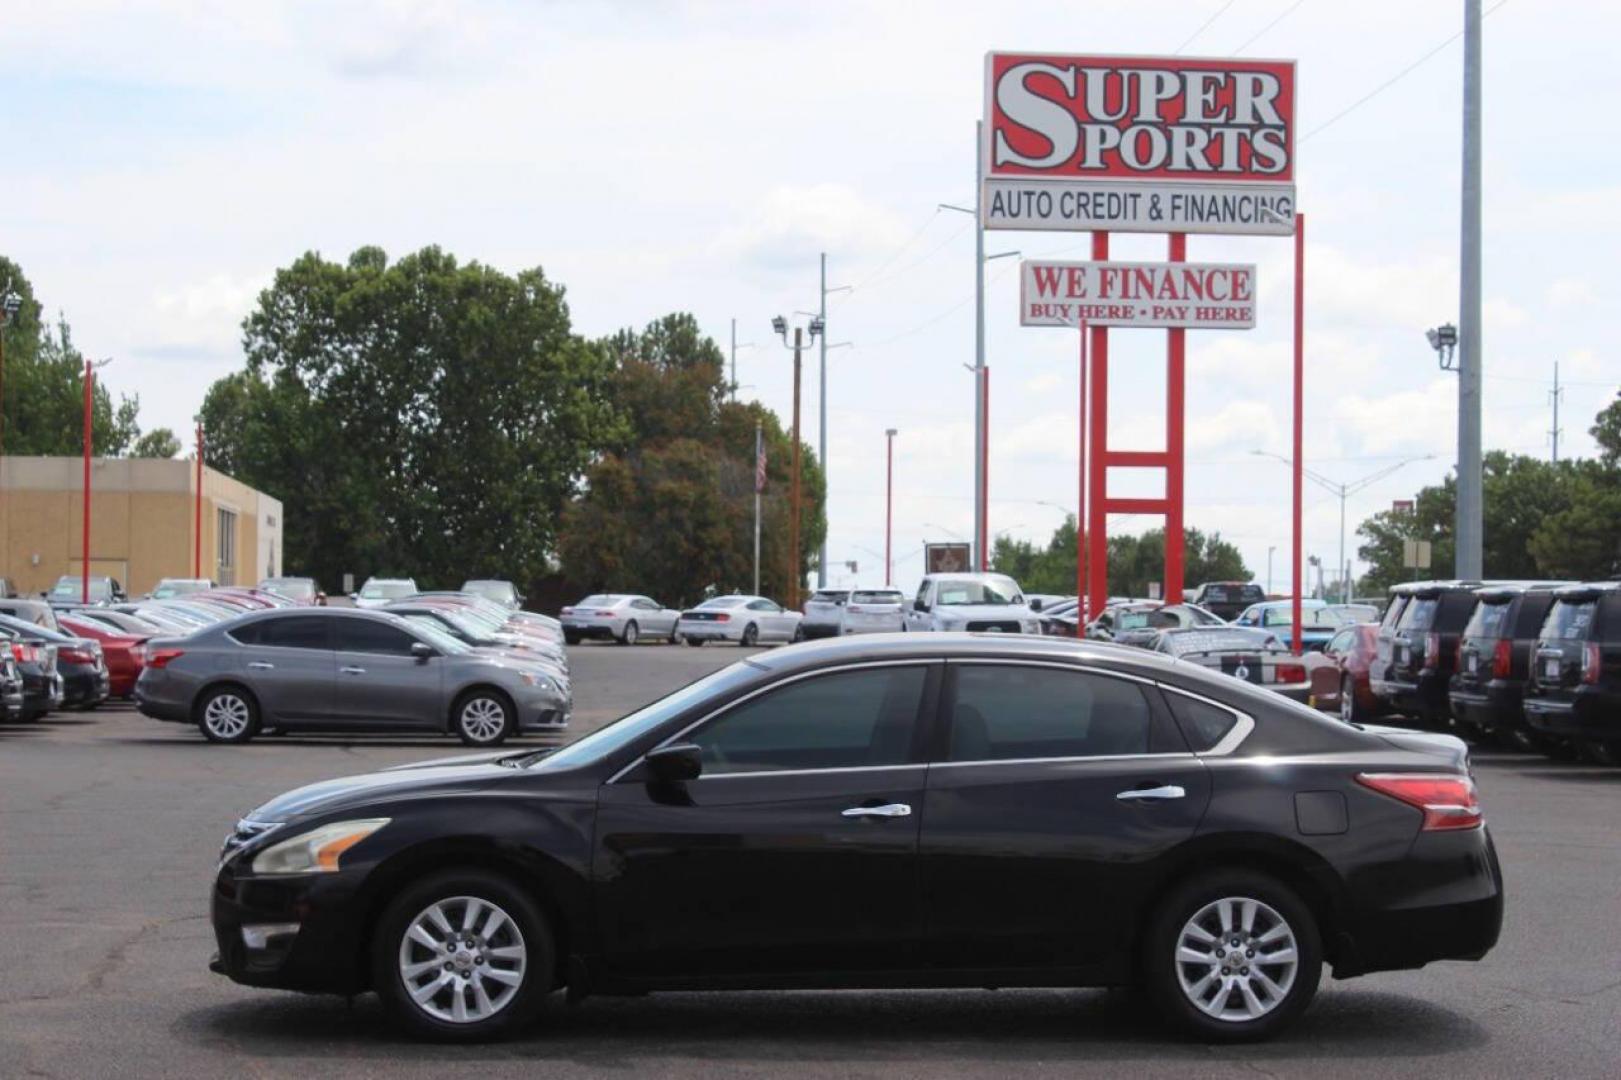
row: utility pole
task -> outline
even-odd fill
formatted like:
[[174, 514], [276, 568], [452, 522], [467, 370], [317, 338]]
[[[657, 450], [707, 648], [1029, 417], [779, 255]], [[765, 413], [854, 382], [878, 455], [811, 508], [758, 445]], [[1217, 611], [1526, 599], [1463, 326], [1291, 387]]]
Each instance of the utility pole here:
[[756, 428], [755, 480], [754, 491], [754, 553], [753, 595], [760, 596], [761, 501], [765, 480], [765, 467], [762, 427], [757, 421]]
[[731, 319], [730, 348], [730, 388], [731, 398], [735, 403], [738, 387], [739, 387], [736, 368], [736, 353], [739, 348], [748, 348], [754, 345], [750, 342], [739, 343], [736, 339], [736, 329], [737, 321], [735, 317]]
[[[788, 608], [798, 609], [800, 605], [800, 591], [802, 584], [799, 557], [799, 547], [801, 512], [801, 435], [800, 431], [802, 352], [804, 344], [804, 328], [794, 326], [792, 342], [789, 346], [787, 333], [788, 325], [785, 317], [777, 316], [772, 319], [773, 330], [781, 337], [785, 346], [792, 349], [794, 360], [793, 383], [792, 466], [789, 551], [790, 571]], [[813, 339], [824, 335], [825, 328], [820, 315], [810, 321], [809, 332]]]
[[[831, 293], [850, 290], [852, 286], [842, 286], [831, 289], [827, 286], [827, 256], [825, 252], [820, 255], [820, 297], [817, 318], [823, 327], [820, 337], [819, 376], [819, 444], [818, 451], [824, 479], [824, 515], [831, 486], [828, 479], [829, 469], [827, 450], [827, 352], [830, 347], [826, 339], [825, 327], [826, 323], [827, 298]], [[817, 576], [819, 589], [827, 586], [827, 552], [826, 531], [819, 550]]]
[[1552, 408], [1552, 427], [1550, 432], [1552, 443], [1552, 463], [1557, 465], [1559, 460], [1559, 442], [1561, 431], [1559, 423], [1559, 410], [1562, 391], [1559, 381], [1559, 364], [1555, 360], [1554, 367], [1553, 388], [1551, 392]]
[[201, 413], [195, 417], [196, 427], [196, 478], [194, 498], [194, 578], [201, 579], [202, 526], [202, 511], [204, 470], [204, 430]]
[[892, 502], [893, 480], [893, 447], [897, 429], [889, 427], [886, 431], [887, 452], [886, 459], [886, 505], [885, 546], [885, 587], [892, 585]]
[[1481, 249], [1482, 200], [1481, 143], [1481, 0], [1465, 0], [1460, 266], [1458, 467], [1455, 572], [1460, 579], [1480, 579], [1483, 573], [1483, 520], [1481, 434], [1483, 349], [1481, 311], [1482, 254]]

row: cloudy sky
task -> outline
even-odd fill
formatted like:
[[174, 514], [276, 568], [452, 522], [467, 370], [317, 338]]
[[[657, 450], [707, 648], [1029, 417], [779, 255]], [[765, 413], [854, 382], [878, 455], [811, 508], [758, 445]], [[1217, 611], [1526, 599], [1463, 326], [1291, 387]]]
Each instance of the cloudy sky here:
[[[566, 285], [577, 329], [593, 335], [689, 309], [724, 347], [736, 318], [740, 391], [789, 413], [791, 358], [770, 334], [769, 317], [817, 307], [817, 254], [828, 253], [831, 300], [828, 365], [831, 562], [857, 561], [860, 582], [882, 581], [884, 428], [896, 427], [896, 582], [917, 580], [921, 542], [972, 529], [973, 236], [970, 219], [935, 206], [971, 202], [984, 53], [990, 49], [1292, 58], [1299, 62], [1299, 198], [1308, 218], [1306, 464], [1345, 483], [1426, 454], [1350, 500], [1348, 526], [1450, 470], [1455, 452], [1456, 377], [1438, 370], [1423, 329], [1456, 318], [1461, 57], [1461, 2], [1396, 0], [1089, 0], [1085, 3], [450, 2], [240, 3], [233, 0], [0, 0], [5, 159], [0, 248], [22, 263], [47, 307], [63, 311], [87, 353], [114, 357], [106, 382], [141, 397], [143, 425], [186, 430], [209, 382], [241, 366], [239, 322], [275, 270], [310, 248], [336, 259], [367, 243], [399, 255], [429, 243], [510, 270], [537, 265]], [[1554, 362], [1566, 382], [1561, 454], [1591, 453], [1587, 426], [1621, 381], [1611, 310], [1621, 299], [1608, 265], [1621, 232], [1613, 5], [1579, 0], [1486, 0], [1485, 444], [1546, 456]], [[1289, 453], [1290, 241], [1192, 237], [1189, 258], [1259, 263], [1261, 304], [1255, 330], [1190, 333], [1187, 522], [1233, 539], [1258, 577], [1287, 578], [1288, 469], [1253, 452]], [[1076, 335], [1017, 326], [1015, 258], [989, 264], [986, 349], [992, 370], [991, 530], [1044, 540], [1075, 500]], [[1163, 447], [1164, 334], [1123, 330], [1112, 335], [1111, 443], [1122, 449]], [[1332, 568], [1339, 543], [1339, 499], [1308, 484], [1306, 546]], [[1085, 258], [1085, 234], [990, 233], [986, 250]], [[1162, 258], [1162, 237], [1119, 237], [1115, 258]], [[1120, 471], [1121, 493], [1158, 494], [1159, 480]], [[808, 366], [805, 430], [815, 444], [815, 364]], [[1136, 517], [1110, 526], [1136, 532], [1156, 522]]]

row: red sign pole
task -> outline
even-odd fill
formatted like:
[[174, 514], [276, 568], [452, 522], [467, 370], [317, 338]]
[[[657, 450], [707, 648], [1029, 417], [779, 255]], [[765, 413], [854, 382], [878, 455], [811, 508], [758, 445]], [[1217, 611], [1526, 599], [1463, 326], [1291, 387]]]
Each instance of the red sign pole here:
[[194, 564], [194, 578], [201, 579], [202, 518], [203, 467], [204, 451], [204, 430], [200, 421], [196, 427], [197, 460], [196, 465], [196, 488], [194, 500], [194, 525], [195, 541]]
[[1078, 508], [1076, 518], [1076, 583], [1079, 624], [1083, 629], [1088, 620], [1088, 609], [1086, 583], [1087, 562], [1086, 557], [1087, 487], [1087, 406], [1088, 360], [1087, 337], [1089, 330], [1087, 321], [1083, 318], [1080, 323], [1078, 441]]
[[1302, 654], [1302, 591], [1303, 537], [1302, 533], [1303, 497], [1303, 381], [1304, 365], [1303, 346], [1304, 214], [1297, 214], [1295, 218], [1294, 252], [1295, 258], [1293, 326], [1293, 448], [1292, 477], [1293, 559], [1292, 652], [1297, 656]]
[[[1165, 535], [1164, 602], [1174, 604], [1183, 602], [1184, 574], [1184, 439], [1185, 329], [1169, 329], [1168, 334], [1166, 467], [1165, 493], [1167, 502]], [[1180, 263], [1186, 260], [1186, 233], [1170, 233], [1168, 255], [1170, 263]]]
[[[1086, 509], [1086, 531], [1088, 535], [1088, 567], [1087, 608], [1092, 615], [1102, 612], [1107, 599], [1107, 565], [1105, 505], [1108, 500], [1106, 484], [1106, 451], [1108, 376], [1107, 327], [1090, 327], [1091, 377], [1090, 406], [1089, 503]], [[1092, 258], [1096, 261], [1108, 260], [1109, 234], [1105, 230], [1092, 233]]]
[[980, 367], [981, 414], [984, 419], [983, 436], [981, 443], [981, 476], [982, 480], [981, 519], [976, 524], [978, 535], [979, 569], [982, 573], [990, 570], [988, 515], [989, 489], [988, 456], [990, 416], [989, 393], [989, 366]]
[[83, 499], [81, 585], [81, 599], [84, 604], [89, 605], [90, 534], [93, 379], [93, 367], [90, 360], [86, 358], [84, 372], [83, 470]]

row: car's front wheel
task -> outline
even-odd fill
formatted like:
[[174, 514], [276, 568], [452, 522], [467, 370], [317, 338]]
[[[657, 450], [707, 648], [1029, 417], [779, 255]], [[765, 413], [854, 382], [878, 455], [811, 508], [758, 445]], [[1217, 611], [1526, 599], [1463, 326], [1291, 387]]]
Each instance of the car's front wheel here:
[[745, 647], [751, 647], [757, 644], [758, 638], [758, 629], [756, 624], [750, 623], [745, 628], [741, 636], [740, 644]]
[[456, 733], [466, 745], [481, 747], [500, 745], [511, 733], [515, 725], [512, 705], [505, 698], [491, 690], [473, 690], [462, 696], [453, 708], [454, 725]]
[[209, 691], [197, 705], [197, 720], [200, 731], [208, 741], [225, 744], [242, 744], [251, 740], [259, 731], [260, 719], [257, 705], [250, 695], [238, 687], [228, 686]]
[[622, 645], [635, 645], [639, 637], [639, 629], [637, 624], [634, 620], [630, 620], [626, 625], [619, 640]]
[[555, 968], [551, 929], [539, 908], [525, 892], [503, 876], [475, 869], [436, 873], [405, 888], [389, 905], [378, 922], [372, 945], [373, 984], [390, 1016], [416, 1034], [447, 1041], [475, 1041], [496, 1037], [533, 1018], [552, 986]]
[[1161, 1013], [1183, 1032], [1205, 1041], [1240, 1041], [1267, 1037], [1297, 1017], [1314, 996], [1321, 974], [1321, 948], [1317, 924], [1305, 904], [1284, 884], [1264, 874], [1236, 870], [1203, 875], [1178, 887], [1158, 908], [1145, 937], [1142, 961], [1145, 986]]

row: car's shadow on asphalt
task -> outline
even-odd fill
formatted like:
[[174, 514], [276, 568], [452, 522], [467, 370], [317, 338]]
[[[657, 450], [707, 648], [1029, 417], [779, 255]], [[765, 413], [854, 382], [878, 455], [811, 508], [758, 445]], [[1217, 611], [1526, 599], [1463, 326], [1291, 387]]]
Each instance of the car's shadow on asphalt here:
[[592, 998], [573, 1008], [554, 995], [535, 1026], [505, 1041], [470, 1048], [415, 1043], [390, 1027], [377, 1001], [368, 994], [347, 1007], [340, 999], [281, 995], [195, 1010], [178, 1018], [170, 1030], [177, 1037], [265, 1057], [304, 1056], [316, 1045], [330, 1056], [359, 1062], [396, 1057], [464, 1064], [474, 1060], [550, 1060], [619, 1068], [674, 1058], [736, 1062], [947, 1060], [1015, 1061], [1209, 1060], [1212, 1055], [1264, 1063], [1344, 1059], [1416, 1058], [1450, 1054], [1487, 1043], [1491, 1037], [1475, 1020], [1433, 1001], [1399, 994], [1340, 990], [1322, 995], [1299, 1022], [1271, 1042], [1227, 1047], [1188, 1042], [1172, 1035], [1130, 997], [1105, 991], [1006, 990], [1002, 991], [789, 992], [662, 994], [639, 998]]

